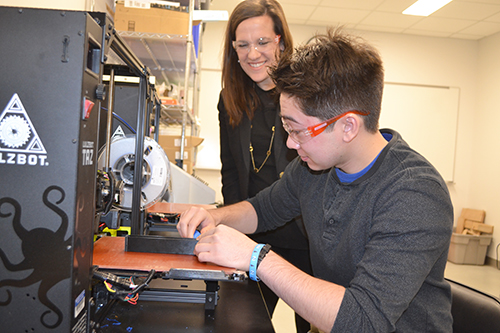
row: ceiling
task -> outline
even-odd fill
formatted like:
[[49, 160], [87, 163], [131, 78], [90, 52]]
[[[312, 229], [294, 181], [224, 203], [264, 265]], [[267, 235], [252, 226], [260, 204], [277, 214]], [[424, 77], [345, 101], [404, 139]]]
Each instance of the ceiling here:
[[[454, 0], [428, 17], [411, 16], [400, 14], [404, 10], [417, 0], [279, 0], [282, 5], [289, 24], [298, 24], [316, 26], [333, 26], [342, 25], [350, 29], [385, 32], [475, 40], [488, 36], [500, 31], [500, 0]], [[210, 10], [227, 10], [230, 14], [240, 0], [211, 0]]]

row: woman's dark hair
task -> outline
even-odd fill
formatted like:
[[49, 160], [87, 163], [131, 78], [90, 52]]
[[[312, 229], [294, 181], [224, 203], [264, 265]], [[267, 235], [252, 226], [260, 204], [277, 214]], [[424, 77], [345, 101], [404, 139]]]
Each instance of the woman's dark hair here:
[[236, 30], [239, 24], [245, 20], [250, 18], [268, 15], [273, 21], [275, 34], [281, 36], [280, 43], [281, 56], [293, 52], [293, 40], [281, 6], [276, 0], [246, 0], [241, 2], [236, 6], [231, 15], [228, 22], [225, 35], [223, 60], [222, 69], [222, 96], [225, 108], [229, 116], [230, 123], [233, 127], [238, 125], [245, 113], [252, 119], [254, 112], [260, 103], [254, 88], [255, 83], [252, 80], [243, 70], [238, 62], [238, 57], [232, 43], [236, 38]]

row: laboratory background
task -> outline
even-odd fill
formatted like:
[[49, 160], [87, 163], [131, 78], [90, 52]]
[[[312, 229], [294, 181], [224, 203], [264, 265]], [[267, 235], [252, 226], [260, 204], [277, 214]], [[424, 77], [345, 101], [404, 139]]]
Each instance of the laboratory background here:
[[[396, 128], [414, 149], [420, 152], [433, 163], [446, 181], [454, 207], [455, 231], [446, 276], [500, 298], [499, 267], [500, 219], [500, 131], [500, 0], [453, 0], [428, 16], [403, 15], [402, 12], [412, 4], [413, 0], [280, 0], [292, 33], [295, 46], [307, 43], [315, 34], [326, 32], [327, 27], [342, 26], [351, 33], [362, 37], [379, 50], [385, 67], [385, 84], [380, 127]], [[188, 120], [180, 118], [169, 126], [160, 127], [160, 135], [167, 136], [182, 134], [194, 140], [185, 157], [183, 171], [194, 178], [194, 186], [201, 186], [212, 202], [198, 202], [205, 204], [219, 204], [223, 202], [221, 190], [218, 102], [221, 84], [223, 42], [228, 17], [239, 0], [205, 0], [198, 4], [202, 9], [194, 18], [196, 25], [196, 49], [193, 57], [197, 67], [197, 82], [186, 86], [173, 83], [156, 87], [164, 94], [165, 103], [187, 104]], [[105, 9], [114, 14], [124, 2], [132, 7], [144, 7], [143, 3], [162, 3], [163, 1], [127, 1], [69, 0], [0, 0], [0, 6], [8, 6], [76, 10]], [[272, 321], [277, 333], [290, 332], [293, 312], [281, 301]], [[475, 242], [480, 236], [485, 242]]]

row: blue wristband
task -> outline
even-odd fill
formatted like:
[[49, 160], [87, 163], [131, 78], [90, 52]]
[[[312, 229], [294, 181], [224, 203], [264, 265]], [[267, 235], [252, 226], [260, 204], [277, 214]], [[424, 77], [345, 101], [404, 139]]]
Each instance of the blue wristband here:
[[256, 281], [260, 281], [260, 279], [258, 278], [256, 273], [258, 260], [261, 249], [266, 245], [264, 244], [257, 244], [254, 249], [252, 255], [250, 263], [249, 272], [249, 276], [251, 280]]

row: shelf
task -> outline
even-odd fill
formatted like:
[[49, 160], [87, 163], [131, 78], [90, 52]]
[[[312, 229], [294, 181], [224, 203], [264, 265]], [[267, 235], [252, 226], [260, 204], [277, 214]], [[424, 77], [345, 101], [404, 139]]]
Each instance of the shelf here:
[[[167, 124], [174, 124], [183, 125], [183, 114], [184, 110], [183, 106], [179, 105], [162, 105], [161, 110], [161, 119], [162, 123]], [[187, 124], [192, 125], [196, 124], [195, 118], [190, 111], [186, 111], [187, 120]]]
[[[191, 128], [191, 133], [198, 133], [198, 126], [196, 120], [196, 110], [191, 110], [187, 105], [197, 108], [197, 91], [195, 87], [198, 83], [198, 61], [194, 44], [198, 42], [199, 32], [183, 35], [116, 30], [116, 34], [133, 53], [150, 77], [154, 77], [156, 87], [161, 87], [164, 83], [168, 91], [177, 88], [172, 91], [177, 91], [173, 97], [179, 99], [184, 98], [183, 105], [162, 105], [160, 113], [160, 124], [165, 125], [180, 125], [182, 135], [185, 134], [187, 125]], [[200, 8], [199, 0], [184, 0], [188, 7], [188, 13], [193, 12], [195, 8]], [[189, 18], [189, 28], [194, 23], [190, 13]], [[108, 61], [115, 62], [110, 56]], [[181, 154], [185, 148], [181, 147]], [[175, 84], [177, 87], [170, 87]]]
[[164, 82], [168, 85], [175, 84], [183, 86], [185, 81], [186, 59], [186, 52], [191, 52], [191, 60], [189, 80], [189, 84], [192, 85], [194, 80], [193, 77], [197, 69], [195, 52], [192, 43], [188, 43], [187, 35], [175, 35], [122, 31], [116, 32], [122, 37], [137, 56], [156, 78], [157, 82], [160, 84]]

